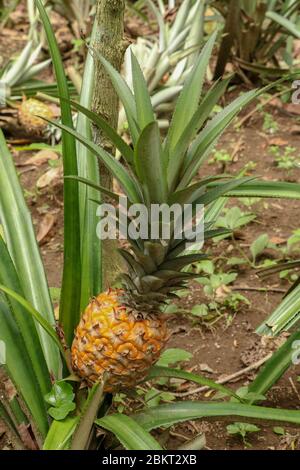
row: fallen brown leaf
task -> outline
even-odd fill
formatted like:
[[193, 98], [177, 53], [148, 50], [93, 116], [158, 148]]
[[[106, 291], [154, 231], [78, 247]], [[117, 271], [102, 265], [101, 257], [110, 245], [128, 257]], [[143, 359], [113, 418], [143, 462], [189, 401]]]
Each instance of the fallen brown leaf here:
[[62, 177], [63, 172], [63, 168], [61, 167], [55, 167], [57, 168], [52, 168], [42, 175], [38, 180], [36, 184], [36, 185], [38, 189], [42, 189], [50, 185], [53, 185], [57, 183]]
[[54, 225], [56, 219], [54, 215], [51, 213], [47, 213], [43, 218], [39, 226], [37, 237], [37, 241], [41, 244], [45, 239], [48, 234]]
[[58, 154], [53, 151], [49, 149], [43, 149], [45, 150], [41, 150], [34, 155], [23, 162], [20, 162], [18, 166], [25, 166], [29, 165], [40, 166], [45, 163], [46, 163], [50, 160], [58, 160]]

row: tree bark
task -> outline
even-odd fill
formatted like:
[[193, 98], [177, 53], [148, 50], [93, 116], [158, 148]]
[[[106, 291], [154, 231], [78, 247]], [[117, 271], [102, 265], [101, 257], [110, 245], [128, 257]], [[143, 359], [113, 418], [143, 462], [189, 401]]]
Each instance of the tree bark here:
[[[97, 36], [93, 47], [103, 56], [119, 71], [120, 71], [125, 51], [128, 44], [124, 39], [124, 18], [125, 0], [98, 0], [96, 14], [99, 27]], [[117, 130], [119, 111], [119, 101], [110, 79], [99, 60], [95, 57], [96, 62], [95, 73], [95, 82], [93, 100], [93, 111], [100, 115], [113, 127]], [[104, 240], [102, 243], [102, 269], [103, 289], [109, 287], [121, 269], [121, 263], [117, 251], [117, 242], [113, 240]], [[115, 149], [99, 129], [94, 128], [94, 142], [101, 146], [110, 153], [114, 153]], [[111, 176], [104, 166], [100, 164], [100, 171], [101, 185], [111, 190], [113, 183]]]

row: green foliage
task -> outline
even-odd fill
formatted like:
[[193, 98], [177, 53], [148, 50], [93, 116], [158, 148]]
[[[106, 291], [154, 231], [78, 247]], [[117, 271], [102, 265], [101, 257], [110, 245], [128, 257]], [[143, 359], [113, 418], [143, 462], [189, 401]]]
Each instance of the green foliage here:
[[227, 432], [230, 435], [237, 435], [241, 437], [243, 441], [243, 442], [247, 447], [251, 445], [246, 441], [246, 438], [247, 434], [256, 432], [260, 432], [260, 428], [255, 425], [247, 423], [240, 422], [236, 422], [234, 423], [226, 426]]
[[45, 397], [45, 401], [51, 406], [48, 410], [49, 415], [53, 418], [58, 421], [65, 419], [70, 412], [75, 410], [76, 406], [73, 400], [75, 396], [73, 389], [71, 385], [64, 381], [58, 381], [53, 385], [51, 390]]

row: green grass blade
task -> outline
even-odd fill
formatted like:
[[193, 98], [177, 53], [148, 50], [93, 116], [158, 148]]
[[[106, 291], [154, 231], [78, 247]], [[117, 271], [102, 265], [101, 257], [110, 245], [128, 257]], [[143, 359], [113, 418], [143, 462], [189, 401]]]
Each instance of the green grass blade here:
[[85, 178], [74, 176], [68, 176], [64, 178], [71, 178], [92, 188], [96, 190], [96, 191], [104, 194], [115, 200], [118, 200], [120, 196], [120, 195], [109, 190], [97, 184], [96, 184], [89, 180]]
[[159, 443], [140, 425], [131, 417], [121, 414], [114, 414], [96, 420], [96, 424], [114, 433], [126, 450], [163, 450]]
[[[0, 129], [0, 217], [4, 232], [5, 241], [11, 258], [17, 271], [22, 291], [25, 295], [27, 300], [38, 310], [42, 312], [43, 315], [48, 322], [54, 322], [54, 315], [43, 264], [41, 258], [34, 231], [30, 214], [25, 201], [15, 169], [12, 157], [6, 145], [2, 131]], [[38, 326], [38, 331], [44, 354], [49, 369], [57, 378], [59, 371], [60, 359], [58, 350], [43, 330]]]
[[267, 420], [290, 423], [300, 424], [300, 411], [288, 410], [277, 408], [271, 408], [228, 402], [217, 403], [211, 402], [197, 402], [185, 401], [172, 404], [161, 405], [136, 414], [131, 416], [147, 431], [163, 426], [167, 427], [180, 422], [204, 418], [215, 417], [223, 417], [227, 416], [234, 417], [241, 417], [260, 420]]
[[[66, 180], [64, 186], [64, 262], [61, 294], [60, 301], [60, 321], [64, 329], [66, 342], [70, 345], [74, 335], [74, 331], [80, 319], [81, 264], [81, 260], [79, 255], [81, 247], [80, 240], [79, 197], [78, 184], [72, 180]], [[56, 39], [50, 22], [41, 0], [35, 0], [41, 17], [47, 38], [56, 77], [59, 94], [65, 100], [61, 100], [61, 119], [63, 124], [68, 126], [73, 127], [71, 108], [68, 102], [70, 97], [62, 60]], [[76, 141], [73, 136], [63, 131], [62, 139], [64, 175], [77, 175], [78, 171], [76, 155]]]

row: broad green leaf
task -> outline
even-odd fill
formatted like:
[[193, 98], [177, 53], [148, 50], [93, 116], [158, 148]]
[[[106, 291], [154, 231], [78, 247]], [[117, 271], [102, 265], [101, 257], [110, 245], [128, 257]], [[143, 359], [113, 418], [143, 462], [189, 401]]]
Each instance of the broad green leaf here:
[[[12, 157], [6, 145], [2, 131], [0, 129], [0, 218], [4, 233], [5, 240], [9, 253], [19, 277], [20, 286], [26, 297], [26, 299], [40, 311], [47, 321], [54, 322], [54, 314], [44, 269], [34, 231], [30, 214], [23, 195], [14, 165]], [[60, 362], [59, 351], [42, 328], [37, 328], [44, 354], [49, 370], [56, 376], [58, 376]]]
[[210, 402], [197, 402], [185, 401], [162, 405], [132, 415], [135, 421], [143, 427], [147, 431], [160, 427], [169, 427], [177, 423], [192, 420], [211, 417], [239, 416], [253, 419], [262, 420], [279, 421], [289, 423], [300, 424], [300, 411], [296, 410], [288, 410], [277, 408], [272, 408], [229, 402], [216, 403]]
[[96, 424], [114, 433], [126, 450], [163, 450], [159, 443], [140, 425], [132, 418], [126, 415], [118, 414], [113, 414], [96, 420]]
[[[79, 185], [79, 205], [80, 227], [81, 249], [81, 295], [80, 310], [83, 311], [92, 296], [97, 295], [102, 289], [102, 264], [101, 240], [98, 238], [96, 229], [98, 222], [94, 205], [90, 200], [98, 196], [95, 188]], [[99, 185], [100, 181], [100, 176], [98, 160], [92, 157], [89, 150], [77, 140], [76, 145], [77, 155], [78, 177], [88, 179], [91, 183]], [[89, 52], [86, 58], [83, 74], [79, 106], [85, 109], [90, 108], [94, 90], [94, 59]], [[92, 135], [91, 124], [87, 116], [82, 113], [78, 113], [76, 127], [77, 132], [92, 140]], [[94, 43], [95, 37], [98, 32], [98, 21], [95, 17], [90, 41], [90, 45]]]
[[69, 449], [72, 435], [78, 424], [80, 417], [76, 416], [72, 417], [69, 416], [62, 421], [58, 421], [54, 420], [51, 425], [43, 446], [43, 450], [65, 450]]
[[[62, 290], [60, 300], [60, 321], [64, 328], [66, 342], [70, 345], [74, 335], [74, 331], [79, 321], [80, 317], [81, 275], [81, 259], [79, 255], [81, 249], [80, 234], [79, 193], [77, 182], [70, 180], [66, 180], [64, 186], [64, 260], [62, 284]], [[58, 46], [52, 27], [45, 9], [41, 0], [36, 0], [36, 4], [44, 27], [47, 38], [60, 96], [65, 99], [60, 101], [61, 109], [61, 120], [63, 124], [72, 128], [73, 122], [71, 108], [69, 102], [70, 97], [63, 63]], [[62, 140], [64, 175], [78, 175], [78, 170], [76, 152], [76, 141], [70, 133], [62, 132]]]
[[242, 186], [246, 183], [250, 181], [255, 178], [240, 178], [232, 180], [228, 182], [222, 183], [217, 186], [213, 189], [209, 189], [206, 193], [199, 197], [194, 203], [194, 205], [199, 204], [207, 205], [218, 199], [218, 198], [223, 196], [230, 191], [236, 187]]
[[254, 263], [256, 263], [256, 260], [259, 255], [265, 250], [268, 245], [269, 241], [269, 237], [268, 234], [261, 234], [250, 246], [250, 251], [252, 256], [253, 262]]
[[147, 125], [155, 120], [155, 116], [154, 115], [150, 97], [145, 79], [143, 73], [137, 60], [135, 56], [131, 50], [132, 77], [134, 92], [134, 96], [136, 107], [137, 122], [140, 129], [143, 130]]
[[[163, 373], [165, 367], [166, 368], [171, 364], [173, 365], [179, 362], [185, 361], [189, 361], [192, 357], [191, 353], [183, 349], [177, 348], [169, 348], [162, 353], [159, 359], [154, 367], [154, 373], [157, 372], [157, 367], [159, 367], [159, 371], [162, 367], [162, 371]], [[151, 375], [151, 370], [153, 373], [153, 368], [151, 368], [150, 373]]]
[[152, 122], [144, 128], [136, 145], [134, 159], [136, 171], [143, 188], [145, 197], [148, 203], [162, 203], [167, 201], [167, 188], [165, 172], [162, 159], [162, 151], [159, 128], [157, 122]]

